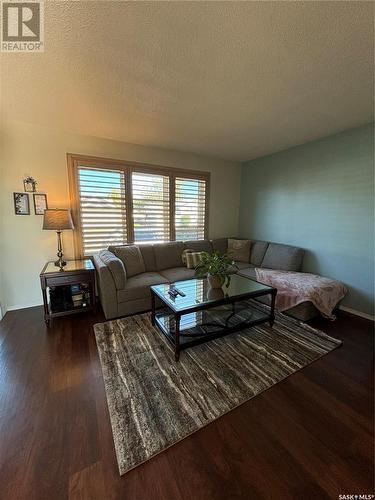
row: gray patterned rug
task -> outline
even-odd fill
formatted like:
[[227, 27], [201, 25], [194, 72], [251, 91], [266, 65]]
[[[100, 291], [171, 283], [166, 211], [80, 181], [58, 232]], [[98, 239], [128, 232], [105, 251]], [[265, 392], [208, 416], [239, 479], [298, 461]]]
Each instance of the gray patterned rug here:
[[179, 363], [174, 362], [174, 354], [167, 341], [157, 328], [152, 327], [148, 313], [94, 325], [94, 329], [101, 362], [119, 470], [123, 474], [267, 389], [341, 345], [340, 341], [284, 315], [278, 313], [273, 329], [266, 324], [255, 327], [182, 351]]

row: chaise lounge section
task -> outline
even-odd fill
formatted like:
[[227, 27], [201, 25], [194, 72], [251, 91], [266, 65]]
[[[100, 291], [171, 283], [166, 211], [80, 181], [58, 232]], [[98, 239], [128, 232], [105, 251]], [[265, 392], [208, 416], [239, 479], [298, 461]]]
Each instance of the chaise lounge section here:
[[[228, 250], [228, 237], [219, 239], [151, 244], [111, 246], [95, 255], [94, 262], [97, 272], [99, 294], [104, 313], [107, 319], [111, 319], [149, 310], [151, 305], [150, 292], [150, 285], [162, 283], [169, 283], [194, 278], [195, 271], [184, 266], [182, 259], [183, 250], [187, 249], [210, 252], [215, 251], [225, 254]], [[255, 268], [259, 267], [290, 271], [300, 271], [302, 266], [304, 250], [297, 247], [265, 241], [251, 240], [248, 262], [237, 261], [238, 274], [255, 280]], [[318, 314], [316, 308], [308, 301], [289, 310], [288, 313], [300, 320], [306, 321]]]

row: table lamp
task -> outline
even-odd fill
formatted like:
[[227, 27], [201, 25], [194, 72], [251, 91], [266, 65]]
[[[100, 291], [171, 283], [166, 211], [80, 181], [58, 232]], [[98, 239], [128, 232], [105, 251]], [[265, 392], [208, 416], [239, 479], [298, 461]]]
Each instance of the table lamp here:
[[47, 209], [44, 211], [43, 230], [54, 230], [57, 232], [58, 248], [57, 257], [58, 255], [58, 260], [55, 262], [55, 266], [57, 266], [61, 269], [66, 265], [66, 261], [63, 260], [62, 243], [61, 238], [61, 234], [62, 230], [70, 229], [74, 229], [74, 227], [69, 209]]

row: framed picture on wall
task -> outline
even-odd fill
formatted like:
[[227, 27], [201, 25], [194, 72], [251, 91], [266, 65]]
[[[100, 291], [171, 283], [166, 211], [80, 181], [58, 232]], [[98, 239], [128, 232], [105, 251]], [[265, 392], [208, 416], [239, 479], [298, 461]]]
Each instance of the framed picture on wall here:
[[14, 200], [14, 204], [15, 214], [18, 215], [30, 215], [29, 196], [27, 193], [22, 193], [14, 192], [13, 194]]
[[44, 215], [44, 212], [48, 207], [46, 194], [33, 194], [34, 207], [34, 211], [35, 215]]
[[27, 176], [23, 181], [24, 189], [25, 192], [35, 192], [36, 190], [37, 181], [32, 177], [31, 176]]

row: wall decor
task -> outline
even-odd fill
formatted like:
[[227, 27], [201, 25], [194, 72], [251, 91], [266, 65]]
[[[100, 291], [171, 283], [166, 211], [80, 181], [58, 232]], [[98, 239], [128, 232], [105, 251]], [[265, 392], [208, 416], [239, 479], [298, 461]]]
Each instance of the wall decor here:
[[26, 193], [22, 193], [14, 192], [13, 194], [14, 200], [15, 215], [30, 215], [29, 195]]
[[35, 192], [36, 190], [37, 181], [32, 177], [31, 176], [27, 176], [23, 181], [24, 189], [25, 192]]
[[35, 215], [44, 215], [44, 212], [48, 207], [46, 194], [39, 193], [37, 194], [33, 194], [34, 207], [34, 211]]

